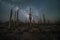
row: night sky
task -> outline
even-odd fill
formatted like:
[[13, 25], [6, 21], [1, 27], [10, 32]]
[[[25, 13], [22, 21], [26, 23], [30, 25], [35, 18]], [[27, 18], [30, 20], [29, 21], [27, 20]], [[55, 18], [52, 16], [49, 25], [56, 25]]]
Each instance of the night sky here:
[[[25, 21], [27, 19], [28, 21], [29, 13], [29, 8], [33, 9], [32, 10], [32, 15], [35, 20], [36, 20], [40, 19], [38, 18], [43, 19], [43, 16], [41, 15], [45, 14], [46, 19], [53, 21], [55, 20], [59, 20], [60, 18], [60, 0], [0, 0], [0, 20], [3, 21], [8, 21], [9, 19], [10, 10], [12, 9], [13, 11], [13, 15], [14, 13], [14, 12], [18, 10], [19, 8], [19, 18], [21, 21]], [[13, 16], [14, 18], [14, 15]]]

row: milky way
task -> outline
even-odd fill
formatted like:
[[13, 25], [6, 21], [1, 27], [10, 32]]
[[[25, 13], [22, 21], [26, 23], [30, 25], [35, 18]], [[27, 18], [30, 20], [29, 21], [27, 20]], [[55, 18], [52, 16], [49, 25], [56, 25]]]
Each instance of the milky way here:
[[46, 19], [53, 20], [51, 21], [60, 19], [60, 2], [59, 4], [60, 1], [58, 0], [0, 0], [0, 20], [5, 21], [9, 20], [9, 14], [11, 9], [13, 9], [13, 15], [14, 13], [18, 8], [19, 10], [19, 18], [21, 21], [25, 21], [27, 19], [28, 21], [29, 15], [29, 8], [33, 9], [32, 10], [32, 16], [35, 20], [39, 20], [37, 19], [39, 18], [43, 19], [42, 15], [45, 14]]

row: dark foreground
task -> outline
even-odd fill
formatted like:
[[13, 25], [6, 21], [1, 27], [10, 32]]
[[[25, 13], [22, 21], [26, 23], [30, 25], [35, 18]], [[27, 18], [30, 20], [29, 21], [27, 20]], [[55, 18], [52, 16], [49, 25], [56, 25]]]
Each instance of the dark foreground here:
[[23, 27], [18, 27], [15, 29], [16, 28], [8, 29], [5, 27], [0, 27], [0, 40], [59, 40], [60, 32], [60, 26], [41, 26], [39, 27], [35, 28], [37, 27], [33, 28]]

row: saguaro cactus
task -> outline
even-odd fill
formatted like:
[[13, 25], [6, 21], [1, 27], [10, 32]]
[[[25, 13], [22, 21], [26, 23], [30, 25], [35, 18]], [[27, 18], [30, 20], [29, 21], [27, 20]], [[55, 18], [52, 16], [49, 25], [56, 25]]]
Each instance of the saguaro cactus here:
[[18, 20], [19, 22], [18, 18], [18, 14], [19, 10], [17, 10], [16, 12], [15, 10], [14, 22], [14, 27], [17, 26], [18, 26]]
[[14, 20], [14, 28], [16, 25], [16, 13], [15, 11]]
[[19, 21], [18, 17], [19, 13], [19, 10], [17, 10], [17, 15], [16, 26], [18, 26], [18, 21]]
[[12, 17], [12, 9], [11, 9], [9, 21], [9, 29], [11, 27], [11, 23]]
[[31, 27], [32, 16], [31, 11], [31, 7], [30, 9], [29, 18], [30, 25]]
[[46, 23], [45, 16], [43, 13], [43, 23], [45, 24]]

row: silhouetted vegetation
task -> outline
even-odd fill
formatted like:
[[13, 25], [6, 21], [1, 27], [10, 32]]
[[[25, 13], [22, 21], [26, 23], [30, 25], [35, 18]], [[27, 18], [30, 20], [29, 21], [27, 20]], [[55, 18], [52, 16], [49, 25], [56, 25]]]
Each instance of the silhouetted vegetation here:
[[[7, 21], [8, 22], [2, 23], [2, 22], [0, 22], [0, 40], [59, 40], [60, 33], [59, 33], [60, 32], [60, 25], [59, 24], [60, 24], [60, 21], [57, 21], [55, 23], [50, 23], [49, 21], [46, 23], [45, 15], [43, 14], [43, 19], [44, 19], [44, 22], [42, 23], [39, 22], [39, 23], [35, 23], [35, 21], [34, 22], [31, 22], [32, 20], [31, 8], [30, 8], [30, 13], [29, 13], [29, 22], [27, 22], [25, 23], [25, 22], [18, 21], [19, 19], [18, 19], [18, 14], [17, 15], [15, 14], [15, 17], [17, 16], [17, 18], [14, 18], [14, 20], [12, 19], [12, 10], [11, 9], [10, 18], [9, 18], [11, 20]], [[17, 12], [18, 13], [18, 11]], [[15, 20], [16, 19], [16, 20]]]

